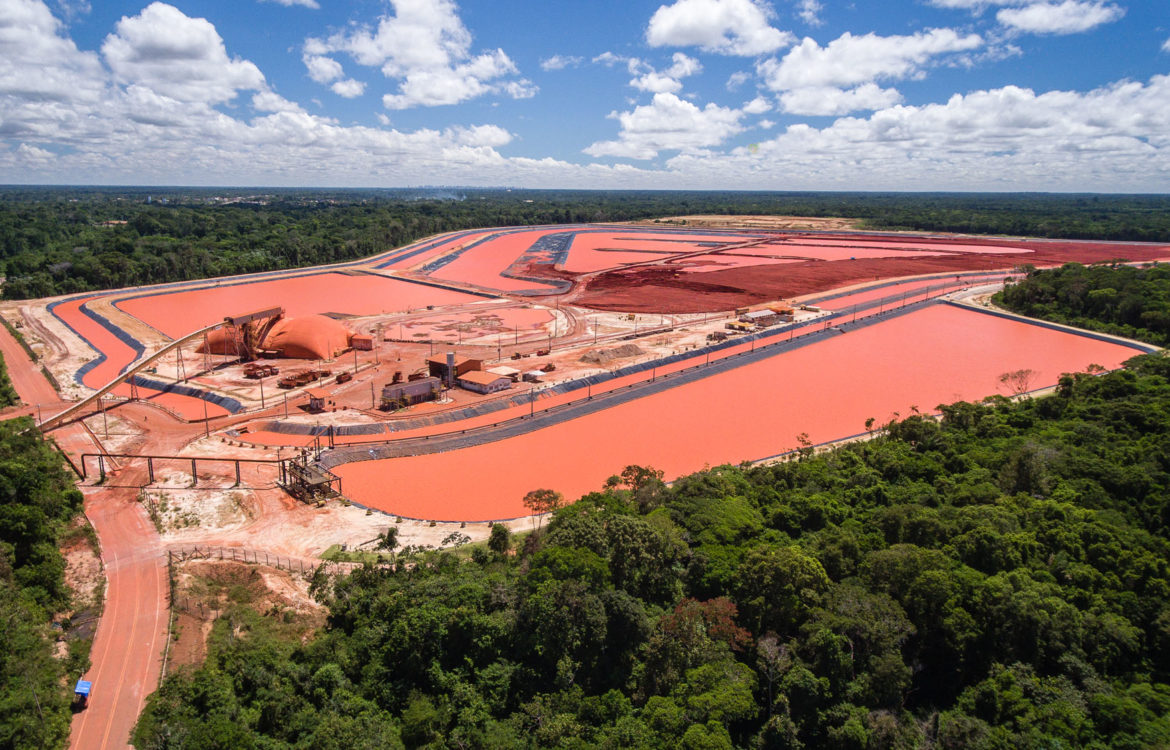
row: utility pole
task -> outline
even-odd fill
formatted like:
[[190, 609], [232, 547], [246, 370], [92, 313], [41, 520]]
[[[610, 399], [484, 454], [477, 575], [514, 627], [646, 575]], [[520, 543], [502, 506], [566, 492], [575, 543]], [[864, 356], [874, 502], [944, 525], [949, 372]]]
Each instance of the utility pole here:
[[207, 402], [206, 398], [201, 398], [203, 405], [204, 414], [205, 432], [205, 437], [209, 437], [209, 419], [208, 415]]
[[107, 417], [106, 410], [103, 403], [104, 397], [99, 397], [99, 408], [101, 409], [103, 417], [103, 422], [105, 437], [108, 441], [109, 438], [108, 427], [108, 422]]
[[263, 378], [261, 376], [260, 383], [260, 388], [261, 404], [263, 410], [265, 408], [265, 404], [264, 389]]

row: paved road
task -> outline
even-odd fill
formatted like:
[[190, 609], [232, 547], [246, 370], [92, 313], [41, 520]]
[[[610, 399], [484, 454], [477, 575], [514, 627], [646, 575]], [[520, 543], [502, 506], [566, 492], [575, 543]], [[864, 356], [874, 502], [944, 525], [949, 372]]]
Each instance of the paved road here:
[[[168, 611], [165, 554], [156, 531], [136, 499], [136, 490], [115, 488], [87, 488], [84, 509], [100, 540], [107, 582], [105, 609], [99, 622], [91, 652], [92, 666], [84, 678], [93, 682], [93, 692], [86, 709], [73, 716], [69, 747], [84, 750], [129, 747], [129, 735], [146, 699], [157, 686], [165, 642]], [[0, 347], [16, 390], [26, 405], [33, 408], [39, 403], [43, 409], [61, 404], [59, 395], [7, 330], [0, 326]], [[73, 424], [51, 433], [63, 450], [71, 453], [94, 452], [99, 449], [81, 424]]]

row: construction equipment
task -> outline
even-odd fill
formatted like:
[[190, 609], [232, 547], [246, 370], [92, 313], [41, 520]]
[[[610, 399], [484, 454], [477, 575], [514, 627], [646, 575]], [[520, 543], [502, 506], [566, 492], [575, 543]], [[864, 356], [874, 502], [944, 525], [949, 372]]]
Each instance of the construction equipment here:
[[284, 316], [284, 308], [278, 307], [258, 310], [238, 316], [225, 316], [224, 325], [230, 337], [234, 332], [239, 329], [239, 338], [243, 346], [240, 358], [244, 361], [251, 361], [257, 358], [260, 351], [260, 345], [275, 323]]
[[278, 374], [280, 369], [272, 365], [262, 365], [251, 362], [245, 364], [243, 373], [246, 378], [255, 379], [261, 379]]

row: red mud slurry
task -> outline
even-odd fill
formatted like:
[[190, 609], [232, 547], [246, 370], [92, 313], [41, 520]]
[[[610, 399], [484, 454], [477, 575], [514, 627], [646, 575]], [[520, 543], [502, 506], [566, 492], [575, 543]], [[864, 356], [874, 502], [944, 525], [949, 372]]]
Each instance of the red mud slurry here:
[[916, 292], [929, 289], [934, 290], [935, 295], [966, 287], [1002, 279], [1003, 274], [970, 279], [936, 278], [908, 282], [868, 289], [825, 301], [817, 305], [823, 309], [833, 311], [845, 310], [854, 306], [871, 302], [884, 298], [891, 298], [891, 306], [903, 304], [903, 299], [910, 301], [917, 297]]
[[479, 520], [518, 517], [527, 513], [520, 499], [533, 488], [552, 487], [573, 498], [599, 487], [606, 478], [632, 463], [655, 466], [672, 478], [711, 465], [764, 457], [797, 448], [796, 436], [804, 431], [816, 443], [860, 433], [868, 416], [886, 422], [897, 412], [908, 414], [912, 404], [931, 412], [937, 403], [978, 399], [996, 392], [1000, 373], [1025, 368], [1036, 370], [1035, 386], [1054, 384], [1061, 372], [1083, 370], [1093, 362], [1111, 369], [1137, 353], [1130, 348], [953, 307], [940, 305], [833, 338], [795, 351], [519, 437], [444, 454], [348, 464], [337, 468], [347, 495], [362, 504], [411, 517], [440, 520]]
[[118, 307], [171, 337], [176, 338], [223, 319], [225, 315], [240, 314], [267, 307], [283, 306], [288, 317], [330, 312], [358, 315], [405, 311], [432, 305], [462, 304], [477, 301], [475, 296], [374, 275], [351, 275], [336, 273], [324, 273], [291, 278], [126, 299], [117, 303]]
[[517, 291], [541, 287], [538, 283], [521, 279], [513, 279], [500, 275], [541, 237], [560, 230], [536, 230], [506, 234], [492, 241], [466, 249], [459, 257], [431, 274], [432, 278], [477, 285], [483, 288], [504, 291]]
[[95, 348], [106, 355], [106, 359], [84, 375], [82, 379], [85, 385], [95, 388], [101, 387], [117, 376], [125, 365], [133, 361], [136, 355], [135, 351], [94, 320], [83, 314], [80, 310], [81, 305], [96, 297], [88, 297], [59, 304], [55, 309], [55, 313]]
[[[405, 269], [414, 269], [424, 265], [431, 260], [444, 253], [452, 251], [459, 247], [468, 245], [489, 236], [492, 232], [484, 232], [459, 237], [450, 241], [441, 244], [436, 247], [408, 258], [392, 262], [386, 268]], [[425, 240], [415, 244], [425, 244]]]

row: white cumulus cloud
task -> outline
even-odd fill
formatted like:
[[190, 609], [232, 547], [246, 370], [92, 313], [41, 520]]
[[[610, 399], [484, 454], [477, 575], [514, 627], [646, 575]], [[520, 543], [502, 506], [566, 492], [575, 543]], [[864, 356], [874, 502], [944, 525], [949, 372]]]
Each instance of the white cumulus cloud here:
[[862, 110], [877, 110], [886, 108], [901, 102], [903, 98], [897, 90], [892, 88], [882, 88], [873, 83], [867, 83], [852, 89], [842, 89], [831, 87], [806, 87], [783, 92], [780, 96], [780, 102], [784, 111], [791, 114], [815, 116], [836, 116]]
[[677, 92], [682, 89], [681, 79], [701, 72], [702, 66], [699, 61], [680, 52], [675, 52], [672, 57], [672, 63], [667, 69], [660, 71], [654, 69], [640, 59], [630, 58], [626, 63], [632, 74], [641, 73], [630, 81], [630, 85], [637, 89], [653, 93]]
[[1085, 32], [1101, 25], [1119, 20], [1125, 13], [1124, 9], [1116, 5], [1097, 1], [1087, 2], [1080, 0], [1065, 0], [1059, 3], [1043, 2], [1031, 4], [1020, 8], [1005, 8], [997, 12], [996, 17], [1001, 24], [1012, 29], [1029, 33], [1063, 35]]
[[326, 84], [343, 77], [344, 73], [342, 65], [335, 59], [322, 55], [310, 55], [306, 54], [303, 58], [309, 77], [316, 82]]
[[765, 113], [772, 109], [772, 105], [763, 97], [757, 97], [742, 107], [742, 111], [746, 114], [752, 115]]
[[963, 9], [981, 12], [989, 6], [1018, 5], [1027, 0], [927, 0], [927, 4], [937, 7], [947, 9]]
[[621, 125], [618, 140], [596, 142], [584, 150], [586, 154], [596, 157], [606, 156], [639, 159], [652, 159], [661, 151], [674, 151], [691, 152], [717, 146], [744, 129], [739, 122], [743, 116], [742, 110], [721, 107], [710, 102], [704, 109], [671, 93], [657, 93], [649, 105], [638, 106], [633, 111], [609, 114]]
[[498, 49], [475, 55], [471, 52], [472, 37], [460, 18], [453, 0], [391, 0], [394, 13], [380, 18], [375, 28], [360, 26], [324, 39], [306, 39], [305, 53], [308, 57], [340, 52], [348, 54], [360, 65], [379, 68], [385, 77], [398, 80], [398, 92], [384, 95], [382, 104], [389, 109], [405, 109], [421, 106], [451, 105], [491, 93], [502, 93], [515, 98], [528, 98], [536, 92], [536, 88], [529, 80], [518, 78], [517, 66], [503, 50]]
[[583, 58], [578, 56], [567, 56], [556, 54], [540, 61], [540, 65], [543, 70], [548, 71], [559, 70], [572, 67], [577, 67], [583, 62]]
[[[6, 0], [0, 3], [0, 103], [0, 115], [5, 131], [11, 133], [43, 115], [49, 115], [48, 108], [74, 101], [95, 101], [103, 94], [105, 73], [97, 54], [80, 51], [72, 40], [62, 35], [63, 25], [40, 0]], [[35, 101], [46, 102], [37, 112], [26, 105]]]
[[755, 0], [676, 0], [674, 4], [660, 6], [651, 18], [646, 31], [646, 40], [651, 46], [698, 47], [706, 51], [728, 55], [753, 56], [770, 53], [789, 45], [795, 40], [790, 32], [778, 30], [770, 25], [769, 18], [775, 14], [766, 3]]
[[978, 34], [961, 35], [951, 29], [933, 29], [907, 36], [880, 36], [873, 33], [857, 36], [847, 32], [823, 48], [812, 38], [806, 38], [777, 62], [774, 58], [763, 61], [756, 67], [770, 89], [779, 91], [806, 87], [851, 86], [882, 79], [900, 79], [917, 75], [931, 59], [942, 54], [972, 50], [984, 45]]
[[280, 5], [288, 7], [296, 6], [300, 6], [312, 9], [319, 9], [320, 6], [316, 0], [261, 0], [265, 2], [273, 2]]
[[667, 167], [696, 180], [734, 173], [744, 187], [767, 185], [771, 174], [800, 175], [788, 189], [823, 188], [881, 189], [892, 184], [915, 189], [1057, 189], [1126, 191], [1163, 185], [1170, 170], [1170, 76], [1155, 76], [1147, 83], [1123, 81], [1088, 92], [1052, 91], [1041, 93], [1015, 86], [956, 95], [945, 102], [915, 106], [899, 105], [880, 110], [866, 118], [844, 117], [821, 129], [798, 123], [752, 150], [738, 148], [727, 154], [681, 154], [668, 160]]
[[344, 79], [331, 84], [330, 88], [337, 95], [344, 98], [355, 98], [360, 96], [364, 93], [366, 84], [362, 82], [352, 79]]
[[342, 65], [336, 60], [324, 55], [314, 55], [306, 52], [302, 58], [310, 78], [316, 82], [329, 86], [334, 93], [344, 98], [356, 98], [364, 93], [366, 84], [357, 80], [345, 78]]
[[823, 25], [824, 21], [820, 18], [820, 14], [824, 9], [822, 4], [817, 0], [800, 0], [798, 4], [798, 16], [807, 24], [813, 26], [818, 26]]
[[122, 18], [102, 45], [103, 56], [120, 83], [141, 85], [175, 100], [214, 104], [232, 100], [239, 90], [260, 90], [266, 87], [264, 76], [252, 62], [238, 58], [229, 58], [222, 39], [212, 24], [205, 19], [189, 17], [175, 7], [155, 1], [136, 16]]

